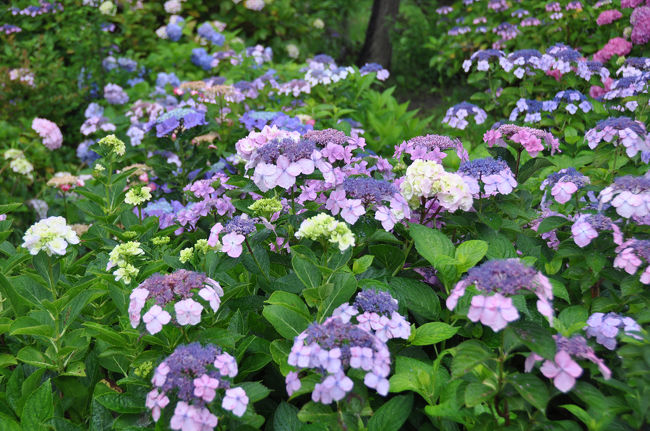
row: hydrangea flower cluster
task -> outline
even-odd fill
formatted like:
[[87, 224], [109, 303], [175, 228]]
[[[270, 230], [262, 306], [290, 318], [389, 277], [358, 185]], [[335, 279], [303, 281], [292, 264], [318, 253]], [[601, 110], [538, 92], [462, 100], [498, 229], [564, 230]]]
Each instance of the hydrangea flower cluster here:
[[295, 117], [291, 117], [281, 112], [256, 111], [250, 110], [240, 117], [240, 122], [250, 131], [254, 129], [262, 130], [266, 126], [276, 126], [282, 130], [295, 131], [301, 134], [313, 129], [313, 126], [309, 124], [303, 124], [299, 118]]
[[410, 216], [410, 212], [408, 204], [395, 186], [387, 181], [372, 178], [350, 177], [344, 180], [342, 185], [330, 193], [324, 208], [331, 211], [333, 215], [341, 214], [342, 218], [348, 223], [352, 225], [356, 223], [360, 216], [366, 213], [369, 208], [374, 207], [375, 211], [375, 218], [381, 222], [385, 230], [391, 230], [397, 222]]
[[360, 69], [360, 75], [363, 76], [375, 72], [376, 74], [376, 78], [380, 81], [385, 81], [390, 75], [389, 71], [379, 64], [375, 63], [367, 63], [362, 67]]
[[469, 59], [465, 60], [462, 65], [465, 72], [469, 72], [474, 62], [476, 62], [476, 67], [478, 71], [488, 71], [490, 68], [490, 62], [492, 61], [496, 62], [505, 56], [504, 52], [500, 50], [492, 49], [487, 49], [485, 50], [480, 50], [471, 55]]
[[100, 105], [93, 102], [87, 107], [84, 114], [86, 118], [80, 129], [81, 132], [85, 137], [100, 130], [107, 132], [116, 130], [116, 126], [106, 117], [103, 116], [104, 108]]
[[43, 145], [49, 149], [54, 150], [60, 148], [62, 144], [63, 137], [59, 128], [56, 124], [46, 119], [38, 118], [34, 118], [31, 125], [32, 129], [38, 133], [42, 139]]
[[621, 268], [631, 275], [636, 273], [639, 268], [645, 263], [647, 265], [644, 271], [641, 273], [640, 280], [643, 284], [650, 285], [650, 257], [650, 240], [629, 239], [615, 249], [617, 254], [613, 266], [616, 268]]
[[[330, 317], [321, 324], [314, 323], [294, 339], [294, 343], [288, 358], [288, 364], [298, 368], [299, 372], [308, 369], [313, 369], [324, 377], [322, 381], [316, 384], [312, 393], [312, 401], [326, 404], [342, 400], [354, 385], [352, 379], [345, 374], [346, 370], [353, 369], [365, 371], [364, 382], [366, 386], [374, 389], [381, 395], [387, 395], [389, 387], [388, 376], [390, 372], [390, 353], [386, 344], [373, 334], [350, 322], [345, 322], [339, 317]], [[298, 372], [290, 372], [286, 378], [287, 393], [291, 395], [302, 387]]]
[[621, 216], [627, 219], [631, 219], [636, 221], [641, 220], [650, 215], [650, 173], [642, 177], [626, 176], [615, 178], [614, 183], [602, 190], [599, 195], [600, 207], [609, 203], [616, 208], [616, 212]]
[[229, 177], [221, 173], [216, 173], [212, 177], [195, 181], [185, 186], [183, 190], [190, 195], [198, 199], [198, 202], [189, 202], [185, 208], [178, 207], [176, 211], [176, 219], [179, 224], [184, 227], [195, 228], [200, 218], [208, 215], [214, 212], [220, 216], [231, 216], [235, 213], [235, 208], [230, 197], [225, 194], [226, 191], [234, 189], [236, 187], [228, 184]]
[[446, 112], [445, 116], [442, 121], [442, 123], [447, 124], [453, 128], [464, 130], [470, 123], [465, 119], [469, 116], [472, 115], [476, 124], [479, 125], [483, 123], [487, 118], [487, 114], [484, 110], [473, 104], [466, 102], [462, 102], [449, 108]]
[[625, 56], [631, 51], [632, 47], [632, 43], [621, 37], [614, 37], [607, 42], [603, 47], [593, 55], [593, 59], [600, 62], [605, 63], [611, 58], [615, 55], [621, 56]]
[[589, 146], [592, 149], [596, 148], [601, 141], [610, 142], [615, 146], [621, 145], [625, 147], [626, 154], [630, 157], [634, 157], [637, 153], [641, 153], [641, 158], [644, 163], [650, 163], [650, 135], [647, 134], [645, 127], [640, 121], [635, 121], [628, 117], [611, 117], [607, 119], [599, 121], [596, 126], [588, 131], [585, 136]]
[[[243, 250], [242, 244], [246, 241], [246, 236], [256, 231], [256, 219], [251, 219], [245, 214], [233, 217], [224, 227], [221, 223], [217, 223], [211, 228], [210, 235], [208, 239], [208, 245], [212, 247], [219, 247], [221, 244], [221, 251], [227, 253], [230, 257], [235, 258], [240, 256]], [[219, 235], [222, 231], [224, 234], [219, 242]]]
[[204, 22], [197, 30], [197, 34], [201, 37], [207, 40], [211, 43], [218, 46], [222, 46], [225, 42], [225, 36], [224, 36], [216, 30], [214, 28], [209, 22]]
[[646, 6], [639, 7], [634, 10], [630, 18], [630, 23], [633, 27], [630, 36], [631, 41], [635, 44], [640, 45], [647, 44], [650, 40], [650, 6], [646, 2]]
[[511, 112], [509, 116], [509, 121], [516, 121], [521, 113], [525, 113], [524, 122], [529, 123], [534, 123], [541, 122], [542, 118], [542, 112], [549, 112], [557, 105], [553, 102], [541, 101], [521, 98], [517, 102], [515, 107]]
[[79, 240], [78, 236], [66, 222], [66, 218], [53, 216], [43, 219], [28, 228], [23, 237], [23, 242], [22, 247], [27, 249], [31, 255], [37, 255], [41, 250], [46, 252], [48, 256], [55, 254], [63, 256], [66, 252], [68, 244], [78, 244]]
[[224, 293], [218, 282], [201, 273], [180, 269], [170, 274], [164, 275], [156, 274], [148, 278], [131, 292], [128, 311], [131, 326], [136, 329], [140, 323], [141, 313], [148, 301], [150, 306], [141, 318], [148, 332], [153, 335], [161, 331], [163, 326], [169, 323], [173, 317], [168, 310], [173, 308], [177, 324], [182, 326], [187, 325], [197, 325], [201, 320], [201, 316], [204, 306], [198, 300], [199, 296], [215, 313], [220, 305], [220, 298]]
[[592, 108], [591, 104], [585, 96], [580, 92], [576, 90], [561, 90], [555, 96], [552, 102], [556, 105], [550, 110], [554, 110], [558, 106], [564, 104], [565, 110], [573, 115], [577, 112], [578, 108], [584, 113], [590, 112]]
[[[590, 184], [590, 179], [576, 170], [574, 167], [562, 169], [555, 173], [551, 174], [541, 183], [540, 190], [549, 190], [554, 199], [560, 204], [564, 204], [569, 201], [575, 192], [587, 185]], [[546, 193], [545, 193], [542, 200], [542, 207], [546, 199]]]
[[623, 241], [623, 235], [620, 229], [610, 218], [600, 214], [582, 214], [577, 216], [571, 228], [572, 235], [575, 243], [582, 248], [590, 244], [592, 240], [598, 237], [600, 231], [613, 231], [613, 240], [616, 245], [621, 245]]
[[373, 334], [383, 342], [387, 342], [389, 339], [396, 338], [408, 339], [411, 334], [411, 329], [409, 323], [403, 316], [398, 313], [398, 302], [388, 292], [371, 290], [369, 289], [359, 293], [352, 305], [348, 304], [343, 304], [334, 310], [332, 317], [338, 317], [345, 323], [349, 323], [353, 317], [356, 321], [356, 324], [364, 330]]
[[512, 259], [494, 260], [486, 262], [469, 270], [466, 277], [457, 283], [446, 301], [448, 309], [453, 310], [469, 286], [475, 286], [479, 293], [471, 299], [471, 303], [467, 317], [474, 322], [479, 321], [497, 332], [506, 327], [508, 323], [516, 320], [520, 317], [519, 312], [513, 303], [512, 296], [530, 291], [538, 297], [537, 308], [540, 313], [551, 321], [553, 315], [552, 302], [553, 296], [552, 287], [548, 279], [542, 274], [534, 269], [522, 263], [519, 259]]
[[144, 254], [144, 251], [140, 247], [140, 242], [134, 241], [130, 241], [125, 243], [116, 245], [109, 254], [109, 260], [107, 264], [106, 271], [110, 271], [113, 267], [118, 267], [113, 273], [116, 281], [123, 280], [125, 284], [130, 284], [131, 280], [140, 272], [131, 262], [133, 258]]
[[611, 9], [613, 10], [608, 10], [602, 11], [596, 19], [596, 23], [600, 26], [607, 25], [619, 19], [623, 16], [621, 12], [615, 9]]
[[418, 159], [425, 160], [432, 160], [440, 163], [447, 155], [443, 151], [450, 149], [454, 149], [457, 155], [461, 161], [468, 161], [468, 154], [459, 139], [435, 134], [429, 134], [424, 136], [418, 136], [410, 139], [395, 147], [395, 152], [393, 157], [397, 159], [401, 158], [402, 154], [408, 154], [412, 160]]
[[295, 235], [297, 239], [307, 238], [313, 241], [319, 240], [323, 240], [337, 245], [340, 251], [344, 251], [351, 246], [355, 246], [355, 238], [346, 223], [337, 221], [331, 216], [325, 213], [321, 213], [317, 215], [302, 221], [299, 229]]
[[[170, 402], [169, 396], [175, 393], [178, 400], [169, 425], [171, 429], [185, 431], [212, 431], [218, 425], [218, 419], [208, 407], [216, 398], [221, 400], [221, 407], [239, 417], [243, 416], [247, 409], [249, 400], [245, 391], [239, 387], [233, 388], [230, 380], [239, 374], [236, 359], [213, 344], [202, 346], [199, 342], [186, 345], [179, 345], [174, 352], [156, 367], [152, 381], [154, 389], [147, 394], [146, 407], [151, 410], [153, 419], [157, 422], [160, 418], [161, 412]], [[225, 395], [218, 394], [217, 389], [225, 389]]]
[[487, 197], [502, 194], [506, 195], [511, 193], [517, 185], [517, 183], [512, 172], [507, 163], [500, 159], [495, 159], [489, 157], [470, 161], [462, 162], [457, 172], [461, 174], [468, 185], [474, 198]]
[[411, 207], [416, 209], [424, 205], [426, 210], [426, 200], [430, 199], [449, 212], [454, 212], [459, 209], [466, 211], [472, 207], [473, 202], [471, 190], [460, 174], [446, 172], [440, 164], [433, 161], [416, 160], [406, 169], [406, 174], [400, 185], [400, 191]]
[[[156, 136], [160, 138], [166, 136], [175, 131], [181, 126], [181, 120], [182, 124], [183, 130], [187, 130], [198, 126], [207, 124], [205, 117], [205, 111], [187, 107], [176, 108], [161, 115], [155, 120], [156, 132]], [[149, 128], [154, 124], [148, 123]]]
[[110, 83], [104, 87], [104, 97], [109, 104], [116, 105], [122, 105], [128, 102], [129, 98], [128, 94], [123, 90], [121, 86], [116, 84]]
[[[563, 393], [570, 391], [574, 386], [576, 381], [582, 374], [583, 370], [573, 358], [586, 359], [596, 364], [607, 381], [611, 376], [611, 372], [601, 359], [597, 357], [593, 349], [587, 345], [586, 339], [580, 335], [575, 335], [569, 338], [564, 337], [560, 335], [554, 335], [557, 351], [553, 360], [545, 360], [540, 369], [543, 375], [548, 378], [553, 380], [555, 387]], [[525, 362], [525, 371], [529, 373], [538, 361], [544, 361], [543, 357], [533, 352], [528, 357]]]
[[319, 54], [312, 58], [307, 60], [308, 66], [304, 78], [310, 85], [312, 88], [319, 84], [329, 85], [329, 84], [338, 82], [347, 78], [348, 74], [356, 73], [352, 67], [341, 67], [337, 66], [332, 57], [324, 54]]
[[9, 165], [12, 171], [25, 176], [31, 180], [33, 179], [32, 173], [34, 168], [31, 162], [27, 159], [22, 151], [15, 149], [9, 149], [4, 152], [3, 157], [6, 160], [10, 160]]
[[538, 129], [527, 127], [522, 127], [511, 124], [502, 124], [498, 128], [489, 130], [484, 134], [483, 139], [490, 147], [496, 146], [503, 147], [507, 147], [505, 138], [519, 145], [529, 153], [531, 157], [535, 157], [545, 148], [542, 142], [550, 149], [552, 154], [559, 150], [559, 141], [551, 133]]
[[588, 319], [585, 329], [587, 337], [596, 337], [596, 342], [610, 350], [614, 350], [617, 344], [616, 337], [620, 334], [639, 339], [643, 339], [639, 334], [642, 330], [641, 326], [633, 319], [613, 312], [607, 313], [602, 313], [598, 312], [592, 314]]

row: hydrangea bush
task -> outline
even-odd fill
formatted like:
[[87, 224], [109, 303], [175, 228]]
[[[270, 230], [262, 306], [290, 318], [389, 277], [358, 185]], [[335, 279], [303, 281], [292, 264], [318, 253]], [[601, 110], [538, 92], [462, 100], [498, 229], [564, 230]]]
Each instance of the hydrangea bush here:
[[[20, 112], [2, 132], [0, 217], [0, 424], [7, 429], [171, 430], [290, 429], [340, 430], [645, 429], [649, 422], [650, 294], [650, 137], [647, 133], [650, 61], [644, 55], [647, 7], [640, 1], [586, 5], [576, 1], [543, 3], [469, 0], [429, 8], [445, 36], [431, 38], [437, 50], [430, 71], [444, 63], [471, 96], [466, 100], [453, 97], [427, 119], [397, 102], [384, 80], [401, 81], [381, 65], [347, 66], [300, 36], [328, 28], [333, 1], [304, 11], [305, 22], [275, 26], [302, 2], [224, 1], [212, 12], [202, 2], [169, 0], [156, 5], [135, 0], [120, 3], [85, 1], [76, 11], [95, 18], [100, 42], [78, 82], [89, 94], [64, 111]], [[0, 37], [13, 49], [71, 11], [67, 2], [41, 2], [37, 5], [17, 4], [7, 11], [22, 25], [0, 23]], [[23, 106], [47, 76], [14, 60], [6, 78], [25, 91], [15, 106]]]

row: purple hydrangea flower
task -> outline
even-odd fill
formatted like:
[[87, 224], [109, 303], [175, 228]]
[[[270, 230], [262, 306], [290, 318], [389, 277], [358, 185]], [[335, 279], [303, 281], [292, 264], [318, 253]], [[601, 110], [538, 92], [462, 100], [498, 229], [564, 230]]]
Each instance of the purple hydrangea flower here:
[[455, 105], [448, 109], [442, 122], [449, 125], [450, 127], [464, 130], [470, 123], [465, 119], [469, 116], [472, 115], [476, 124], [478, 125], [483, 123], [487, 118], [487, 114], [484, 110], [473, 104], [466, 102], [462, 102], [456, 105]]
[[617, 255], [613, 265], [616, 268], [620, 268], [631, 275], [637, 272], [637, 271], [643, 264], [647, 265], [644, 271], [641, 273], [640, 280], [643, 284], [650, 285], [650, 257], [650, 240], [641, 240], [633, 238], [624, 242], [616, 250]]
[[204, 125], [208, 124], [205, 118], [205, 112], [193, 108], [185, 107], [183, 108], [176, 108], [161, 115], [156, 120], [156, 133], [157, 137], [161, 137], [166, 136], [181, 126], [181, 120], [184, 131], [200, 125]]
[[[462, 162], [459, 168], [458, 173], [462, 175], [466, 181], [474, 197], [478, 198], [482, 196], [491, 196], [499, 194], [508, 194], [512, 192], [517, 183], [512, 172], [507, 163], [500, 159], [489, 158], [478, 159], [470, 161]], [[483, 192], [481, 192], [481, 183], [483, 186]]]
[[394, 159], [399, 159], [403, 153], [409, 154], [412, 159], [432, 160], [441, 163], [446, 154], [442, 152], [449, 149], [454, 149], [457, 155], [461, 161], [468, 161], [468, 154], [461, 142], [458, 138], [452, 138], [440, 135], [430, 134], [423, 136], [418, 136], [410, 139], [395, 147]]
[[596, 337], [597, 342], [610, 350], [614, 350], [617, 344], [616, 339], [622, 329], [622, 334], [639, 339], [643, 338], [637, 334], [642, 330], [640, 325], [633, 319], [616, 313], [611, 312], [609, 313], [593, 313], [587, 321], [587, 325], [585, 328], [587, 337]]

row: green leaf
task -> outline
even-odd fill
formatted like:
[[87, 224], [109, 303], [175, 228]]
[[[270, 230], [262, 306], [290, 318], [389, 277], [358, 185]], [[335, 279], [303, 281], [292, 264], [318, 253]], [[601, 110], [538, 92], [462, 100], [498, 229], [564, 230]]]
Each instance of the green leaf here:
[[440, 231], [418, 224], [410, 224], [409, 230], [412, 239], [414, 240], [416, 249], [421, 256], [431, 263], [435, 268], [436, 259], [440, 256], [445, 256], [454, 257], [455, 248], [450, 239]]
[[299, 430], [302, 425], [298, 417], [298, 408], [283, 401], [278, 406], [275, 411], [273, 418], [273, 431], [288, 431]]
[[567, 307], [560, 312], [558, 318], [564, 327], [570, 332], [574, 332], [584, 327], [588, 318], [588, 312], [586, 307], [581, 305], [576, 305]]
[[505, 330], [512, 335], [532, 351], [547, 359], [554, 359], [556, 350], [556, 344], [551, 335], [549, 330], [534, 322], [522, 320], [510, 323]]
[[267, 301], [270, 305], [264, 306], [262, 314], [271, 324], [280, 335], [288, 339], [292, 339], [298, 335], [313, 322], [306, 306], [299, 297], [290, 293], [281, 291], [275, 291]]
[[457, 265], [457, 270], [460, 275], [477, 264], [486, 254], [488, 250], [488, 243], [480, 240], [469, 240], [471, 241], [466, 241], [459, 245], [455, 252], [455, 257], [458, 262]]
[[322, 423], [320, 424], [332, 425], [336, 426], [338, 424], [337, 419], [338, 415], [334, 412], [332, 410], [330, 406], [310, 401], [309, 400], [301, 409], [298, 413], [298, 417], [301, 422]]
[[19, 208], [23, 204], [18, 202], [16, 203], [12, 203], [0, 205], [0, 215], [1, 215], [14, 211]]
[[145, 408], [140, 398], [134, 395], [126, 393], [122, 393], [108, 392], [95, 397], [95, 399], [103, 406], [109, 410], [119, 413], [138, 413], [143, 412]]
[[469, 340], [460, 344], [457, 348], [456, 354], [453, 359], [451, 369], [453, 378], [457, 378], [469, 373], [479, 364], [484, 363], [493, 358], [493, 356], [483, 343], [476, 340]]
[[46, 423], [53, 415], [54, 410], [51, 385], [49, 379], [28, 397], [22, 412], [21, 419], [21, 427], [25, 430], [48, 430]]
[[9, 331], [10, 335], [26, 335], [50, 337], [53, 335], [53, 325], [45, 325], [33, 318], [25, 316], [24, 317], [20, 317], [13, 322]]
[[535, 158], [530, 160], [520, 167], [518, 174], [516, 179], [519, 184], [523, 184], [538, 171], [542, 168], [555, 165], [548, 159], [543, 157]]
[[374, 257], [373, 255], [364, 255], [363, 257], [354, 260], [353, 265], [353, 270], [354, 274], [361, 274], [365, 272], [372, 264]]
[[558, 228], [570, 222], [565, 217], [555, 216], [551, 216], [543, 219], [539, 225], [537, 231], [538, 234], [543, 234]]
[[307, 259], [297, 254], [293, 254], [292, 260], [291, 260], [293, 269], [298, 277], [307, 288], [315, 288], [320, 286], [322, 278], [321, 273], [317, 266], [315, 265]]
[[332, 292], [325, 298], [319, 308], [317, 318], [320, 322], [325, 317], [329, 317], [335, 308], [348, 301], [357, 290], [357, 283], [355, 277], [349, 273], [337, 273], [333, 278], [333, 283], [334, 287]]
[[515, 373], [508, 376], [508, 380], [522, 397], [536, 408], [544, 412], [550, 398], [549, 392], [547, 387], [539, 378], [532, 374]]
[[408, 394], [395, 397], [385, 403], [378, 409], [374, 413], [368, 422], [368, 431], [391, 431], [400, 429], [410, 415], [413, 403], [413, 398], [412, 394]]
[[495, 388], [485, 385], [481, 383], [476, 383], [474, 382], [467, 385], [464, 396], [465, 404], [470, 408], [478, 405], [488, 400], [493, 397], [496, 393]]
[[258, 382], [244, 382], [238, 385], [238, 386], [242, 387], [246, 393], [248, 398], [249, 398], [250, 404], [257, 402], [265, 398], [270, 394], [271, 390], [265, 386]]
[[430, 320], [439, 318], [441, 307], [439, 298], [431, 286], [422, 282], [416, 280], [405, 278], [393, 277], [388, 284], [388, 286], [391, 294], [397, 299], [400, 304], [405, 304], [408, 309], [417, 314]]
[[442, 322], [430, 322], [421, 326], [416, 329], [414, 337], [410, 344], [422, 346], [435, 344], [448, 339], [455, 335], [459, 328], [447, 324]]
[[25, 363], [38, 367], [55, 368], [45, 357], [40, 351], [30, 346], [26, 346], [19, 351], [17, 355], [17, 359]]

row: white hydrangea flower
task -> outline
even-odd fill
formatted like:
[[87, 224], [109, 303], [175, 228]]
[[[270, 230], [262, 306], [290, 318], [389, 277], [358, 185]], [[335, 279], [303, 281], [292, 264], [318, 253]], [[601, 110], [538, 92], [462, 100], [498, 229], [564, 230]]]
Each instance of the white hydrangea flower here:
[[66, 219], [62, 217], [48, 217], [36, 223], [29, 228], [24, 235], [22, 247], [28, 249], [31, 255], [36, 255], [42, 250], [51, 256], [52, 254], [65, 255], [68, 244], [78, 244], [79, 240], [78, 236], [66, 222]]

